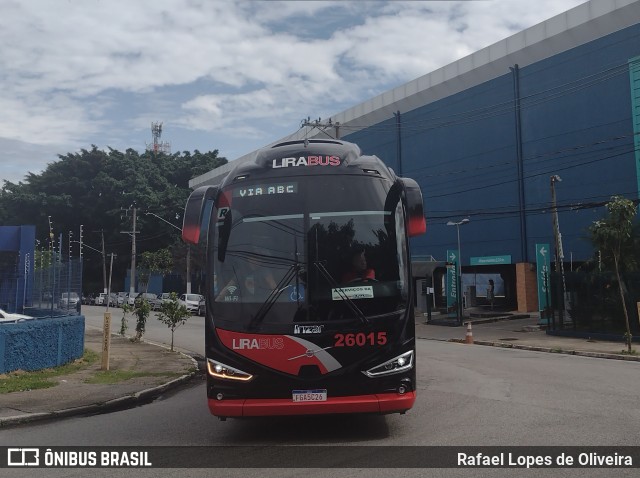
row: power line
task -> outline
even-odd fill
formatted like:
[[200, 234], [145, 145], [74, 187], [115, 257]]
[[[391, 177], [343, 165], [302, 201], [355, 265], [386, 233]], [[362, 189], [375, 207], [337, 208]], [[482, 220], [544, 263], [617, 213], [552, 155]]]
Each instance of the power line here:
[[[556, 172], [563, 171], [579, 167], [583, 167], [587, 165], [615, 158], [632, 153], [639, 150], [632, 146], [630, 149], [614, 154], [585, 161], [583, 160], [578, 163], [563, 166], [555, 165], [550, 169], [545, 170], [524, 176], [524, 179], [530, 179]], [[425, 194], [425, 198], [432, 199], [445, 197], [473, 191], [477, 191], [505, 185], [516, 182], [518, 179], [512, 179], [492, 183], [474, 187], [470, 187], [465, 189], [449, 190], [445, 193], [439, 194]], [[475, 177], [471, 179], [477, 183], [478, 179], [479, 178]]]

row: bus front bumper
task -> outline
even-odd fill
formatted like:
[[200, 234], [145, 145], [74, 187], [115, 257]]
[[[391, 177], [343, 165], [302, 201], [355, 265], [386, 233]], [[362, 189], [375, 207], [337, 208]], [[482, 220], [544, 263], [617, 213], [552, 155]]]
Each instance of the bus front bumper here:
[[211, 414], [220, 417], [248, 417], [335, 414], [344, 414], [367, 413], [378, 414], [403, 413], [412, 408], [416, 399], [416, 392], [412, 391], [403, 394], [392, 393], [339, 397], [329, 397], [326, 401], [318, 402], [294, 402], [290, 399], [233, 399], [225, 400], [209, 399], [208, 404]]

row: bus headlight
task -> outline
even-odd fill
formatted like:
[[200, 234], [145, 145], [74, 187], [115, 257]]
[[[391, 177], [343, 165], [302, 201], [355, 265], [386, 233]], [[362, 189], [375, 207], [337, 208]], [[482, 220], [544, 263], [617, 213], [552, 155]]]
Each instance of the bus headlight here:
[[254, 376], [238, 369], [214, 360], [209, 358], [207, 361], [208, 373], [212, 376], [220, 379], [242, 381], [250, 381]]
[[411, 350], [383, 363], [363, 372], [367, 377], [375, 377], [394, 374], [403, 372], [412, 368], [413, 364], [414, 351]]

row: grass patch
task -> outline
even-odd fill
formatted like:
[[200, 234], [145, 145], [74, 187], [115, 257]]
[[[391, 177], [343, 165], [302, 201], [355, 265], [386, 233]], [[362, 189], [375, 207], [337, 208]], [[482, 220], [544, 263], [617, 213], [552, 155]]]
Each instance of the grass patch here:
[[85, 380], [85, 383], [94, 384], [112, 384], [139, 377], [170, 377], [174, 376], [177, 377], [182, 375], [182, 373], [154, 372], [146, 372], [127, 370], [109, 370], [96, 372], [94, 376]]
[[634, 356], [638, 355], [638, 352], [634, 349], [633, 349], [630, 351], [626, 349], [623, 350], [622, 349], [620, 353], [623, 355], [629, 355]]
[[33, 371], [25, 371], [19, 370], [0, 375], [0, 394], [23, 391], [48, 388], [52, 387], [58, 384], [54, 379], [59, 376], [75, 372], [84, 369], [97, 361], [99, 357], [97, 353], [87, 349], [86, 348], [81, 358], [69, 363], [58, 367]]

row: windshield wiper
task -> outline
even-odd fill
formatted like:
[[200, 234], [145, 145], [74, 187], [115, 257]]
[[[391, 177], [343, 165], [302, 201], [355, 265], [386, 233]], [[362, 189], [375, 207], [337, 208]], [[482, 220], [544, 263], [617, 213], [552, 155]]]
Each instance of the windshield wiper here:
[[346, 303], [349, 308], [357, 317], [363, 324], [367, 325], [371, 324], [367, 318], [355, 303], [348, 296], [337, 283], [333, 278], [326, 268], [322, 262], [318, 261], [314, 261], [314, 264], [323, 276], [336, 291], [341, 298]]
[[289, 268], [287, 272], [272, 291], [256, 313], [249, 325], [249, 330], [260, 324], [278, 298], [284, 290], [288, 288], [290, 283], [294, 277], [298, 275], [298, 273], [301, 268], [300, 264], [294, 263]]

